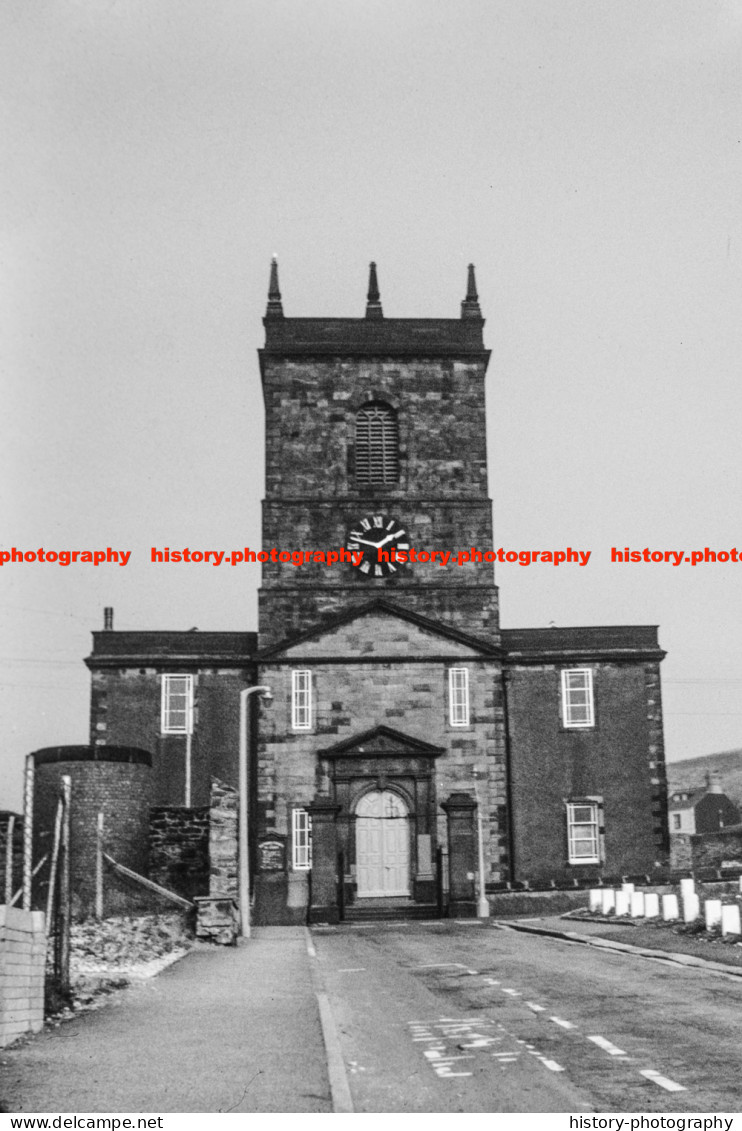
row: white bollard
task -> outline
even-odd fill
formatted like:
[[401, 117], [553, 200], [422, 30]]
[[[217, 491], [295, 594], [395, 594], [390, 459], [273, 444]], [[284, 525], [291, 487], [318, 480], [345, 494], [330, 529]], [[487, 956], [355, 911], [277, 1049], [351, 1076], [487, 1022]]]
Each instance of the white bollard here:
[[715, 927], [720, 926], [722, 914], [722, 900], [704, 900], [704, 910], [706, 929], [710, 930]]
[[615, 896], [615, 912], [616, 916], [625, 916], [629, 914], [629, 906], [630, 898], [628, 894], [622, 890], [617, 890]]
[[678, 895], [674, 894], [662, 894], [662, 917], [664, 921], [670, 921], [680, 919]]
[[602, 889], [590, 889], [589, 894], [589, 910], [592, 912], [600, 911], [602, 906]]
[[689, 894], [682, 899], [683, 919], [686, 923], [694, 922], [700, 916], [700, 901], [698, 896], [694, 892]]
[[690, 895], [695, 895], [695, 883], [693, 878], [686, 878], [680, 880], [680, 894], [682, 899], [685, 900]]
[[624, 882], [621, 887], [622, 892], [631, 895], [635, 889], [634, 883]]
[[740, 912], [740, 907], [738, 904], [722, 905], [721, 922], [722, 935], [742, 935], [742, 926]]
[[613, 889], [602, 889], [602, 912], [604, 915], [609, 913], [615, 907], [615, 893]]
[[658, 917], [660, 912], [659, 901], [659, 894], [650, 892], [645, 894], [645, 918], [651, 918]]
[[632, 918], [637, 918], [644, 917], [645, 911], [645, 894], [641, 891], [633, 891], [630, 896], [630, 913]]

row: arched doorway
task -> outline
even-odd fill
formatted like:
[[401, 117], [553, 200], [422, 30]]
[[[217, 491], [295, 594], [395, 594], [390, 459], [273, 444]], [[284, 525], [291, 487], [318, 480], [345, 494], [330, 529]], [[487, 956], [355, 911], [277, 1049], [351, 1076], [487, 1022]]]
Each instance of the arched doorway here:
[[357, 894], [358, 898], [393, 896], [408, 896], [410, 892], [410, 843], [408, 809], [401, 797], [390, 790], [376, 791], [365, 793], [356, 807], [356, 866]]

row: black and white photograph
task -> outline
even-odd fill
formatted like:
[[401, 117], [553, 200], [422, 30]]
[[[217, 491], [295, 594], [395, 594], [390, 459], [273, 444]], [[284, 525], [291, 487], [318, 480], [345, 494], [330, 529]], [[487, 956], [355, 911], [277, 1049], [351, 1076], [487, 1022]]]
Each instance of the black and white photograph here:
[[736, 0], [5, 0], [0, 15], [2, 301], [0, 463], [0, 1128], [196, 1128], [196, 1117], [381, 1114], [494, 1114], [505, 1131], [530, 1125], [563, 1131], [733, 1131], [742, 1105], [742, 452], [742, 4]]

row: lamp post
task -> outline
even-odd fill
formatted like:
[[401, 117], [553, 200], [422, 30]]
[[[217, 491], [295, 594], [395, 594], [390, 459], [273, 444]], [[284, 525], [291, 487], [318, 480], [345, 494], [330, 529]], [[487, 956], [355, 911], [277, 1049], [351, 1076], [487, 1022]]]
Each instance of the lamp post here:
[[248, 700], [251, 695], [258, 694], [263, 702], [270, 703], [273, 698], [270, 688], [266, 684], [243, 689], [240, 694], [239, 741], [239, 838], [238, 847], [240, 934], [242, 938], [249, 938], [251, 933], [250, 918], [249, 866], [248, 847], [248, 733], [247, 729], [248, 709]]

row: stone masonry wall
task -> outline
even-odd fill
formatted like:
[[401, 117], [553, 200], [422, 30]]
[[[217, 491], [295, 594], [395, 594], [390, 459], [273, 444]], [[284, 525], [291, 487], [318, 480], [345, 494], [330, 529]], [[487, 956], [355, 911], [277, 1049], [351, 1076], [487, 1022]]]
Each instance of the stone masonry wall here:
[[[365, 514], [380, 513], [397, 519], [408, 533], [410, 545], [419, 550], [488, 550], [492, 548], [491, 504], [487, 494], [486, 423], [484, 404], [485, 354], [460, 360], [424, 357], [404, 359], [266, 359], [263, 382], [266, 413], [266, 496], [263, 512], [263, 547], [283, 549], [337, 549], [346, 544], [351, 529]], [[261, 646], [280, 641], [293, 632], [311, 627], [328, 615], [379, 595], [497, 642], [498, 622], [493, 565], [483, 562], [441, 568], [438, 563], [409, 563], [385, 579], [366, 578], [349, 565], [264, 563], [260, 599]], [[355, 477], [355, 421], [357, 410], [370, 401], [383, 401], [396, 409], [399, 428], [399, 482], [380, 486], [358, 486]]]
[[[488, 877], [493, 883], [505, 878], [507, 847], [502, 821], [506, 804], [504, 750], [498, 662], [456, 653], [456, 645], [452, 643], [452, 658], [424, 661], [414, 629], [390, 617], [375, 624], [360, 648], [369, 653], [369, 662], [312, 664], [316, 713], [312, 732], [302, 733], [291, 730], [291, 667], [286, 665], [265, 665], [260, 678], [271, 686], [275, 697], [271, 710], [262, 714], [259, 753], [259, 835], [290, 835], [290, 806], [307, 806], [316, 794], [331, 795], [331, 767], [317, 751], [382, 724], [443, 748], [445, 753], [434, 760], [438, 803], [455, 791], [473, 792], [475, 782], [483, 808]], [[454, 728], [449, 724], [447, 669], [451, 665], [467, 667], [470, 680], [471, 726]], [[373, 663], [371, 653], [399, 646], [399, 661]], [[439, 811], [439, 843], [446, 844], [445, 815]], [[302, 667], [302, 658], [297, 655], [291, 666]]]
[[236, 789], [215, 778], [212, 783], [209, 834], [209, 856], [210, 866], [209, 895], [214, 896], [229, 896], [237, 899], [238, 893], [238, 795]]
[[209, 893], [209, 808], [188, 809], [177, 807], [158, 807], [150, 811], [149, 850], [149, 878], [188, 899]]
[[742, 825], [736, 825], [711, 833], [691, 835], [692, 866], [694, 870], [700, 870], [706, 868], [718, 868], [727, 863], [742, 863]]

